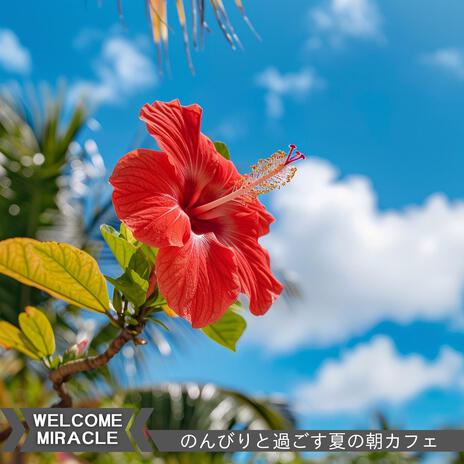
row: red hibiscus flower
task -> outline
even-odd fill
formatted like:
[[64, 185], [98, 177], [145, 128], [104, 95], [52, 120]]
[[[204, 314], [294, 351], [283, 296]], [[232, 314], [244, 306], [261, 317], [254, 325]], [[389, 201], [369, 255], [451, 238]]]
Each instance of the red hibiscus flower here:
[[274, 219], [257, 199], [257, 195], [286, 183], [296, 170], [288, 164], [304, 156], [298, 152], [286, 154], [281, 151], [255, 165], [250, 175], [242, 176], [232, 163], [219, 154], [210, 140], [200, 132], [202, 109], [196, 105], [184, 107], [176, 100], [169, 103], [156, 102], [141, 109], [141, 119], [146, 122], [148, 131], [156, 140], [162, 151], [139, 149], [126, 154], [118, 163], [110, 179], [114, 188], [113, 201], [117, 215], [132, 231], [136, 239], [159, 249], [155, 271], [158, 288], [170, 307], [180, 316], [190, 321], [194, 328], [203, 327], [218, 320], [242, 292], [248, 296], [252, 314], [261, 315], [268, 310], [283, 288], [271, 273], [269, 254], [258, 243], [259, 237], [267, 234]]

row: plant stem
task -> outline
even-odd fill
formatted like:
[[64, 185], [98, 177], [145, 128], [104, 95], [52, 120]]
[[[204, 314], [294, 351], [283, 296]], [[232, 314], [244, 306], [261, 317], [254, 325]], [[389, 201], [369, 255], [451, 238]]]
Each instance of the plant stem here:
[[[127, 342], [134, 340], [143, 331], [145, 323], [144, 319], [146, 310], [142, 307], [139, 314], [139, 325], [123, 328], [117, 337], [113, 340], [105, 351], [99, 355], [73, 361], [64, 364], [55, 369], [50, 371], [48, 376], [52, 383], [54, 389], [60, 398], [59, 402], [55, 403], [52, 407], [61, 408], [65, 408], [72, 407], [72, 397], [65, 391], [64, 384], [74, 375], [81, 372], [85, 372], [103, 367], [118, 353]], [[0, 443], [4, 442], [11, 433], [12, 429], [9, 425], [6, 429], [0, 431]], [[27, 424], [24, 420], [23, 425], [27, 430]]]
[[85, 372], [100, 368], [106, 365], [122, 348], [126, 343], [136, 338], [142, 331], [145, 323], [141, 323], [137, 326], [129, 327], [124, 328], [103, 353], [99, 355], [73, 361], [64, 364], [49, 372], [49, 378], [51, 381], [54, 389], [60, 398], [59, 402], [53, 405], [53, 407], [72, 407], [72, 397], [65, 391], [64, 384], [74, 375], [81, 372]]

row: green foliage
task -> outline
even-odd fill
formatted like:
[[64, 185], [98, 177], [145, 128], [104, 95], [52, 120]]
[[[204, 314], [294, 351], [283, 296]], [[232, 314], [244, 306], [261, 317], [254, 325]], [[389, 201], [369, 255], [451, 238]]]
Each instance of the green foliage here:
[[129, 243], [136, 245], [137, 245], [138, 241], [135, 239], [131, 230], [127, 228], [127, 226], [123, 223], [121, 223], [120, 228], [120, 233], [122, 237], [126, 239]]
[[0, 321], [0, 345], [6, 348], [13, 348], [32, 359], [36, 360], [44, 358], [48, 360], [55, 352], [55, 339], [52, 327], [45, 314], [33, 307], [27, 307], [25, 311], [19, 315], [19, 321], [20, 329], [8, 322], [4, 321]]
[[[158, 251], [158, 249], [144, 244], [136, 240], [133, 235], [131, 230], [127, 228], [125, 224], [121, 223], [120, 227], [119, 238], [124, 240], [128, 243], [136, 248], [141, 250], [147, 259], [153, 265], [155, 262]], [[102, 227], [105, 228], [109, 226], [103, 225]], [[118, 233], [112, 228], [116, 235]], [[126, 267], [120, 266], [124, 269]]]
[[35, 348], [41, 357], [48, 357], [53, 355], [55, 351], [55, 339], [52, 327], [48, 319], [44, 313], [33, 307], [29, 306], [19, 316], [19, 325], [23, 333]]
[[10, 323], [6, 321], [0, 321], [0, 346], [9, 349], [13, 348], [31, 358], [32, 359], [36, 360], [40, 359], [39, 353], [28, 339], [19, 329]]
[[[39, 230], [53, 224], [51, 213], [58, 211], [57, 195], [60, 190], [58, 179], [62, 174], [67, 161], [67, 155], [70, 143], [75, 139], [88, 117], [84, 105], [78, 104], [67, 114], [63, 110], [64, 105], [62, 96], [54, 100], [47, 98], [42, 110], [39, 100], [33, 98], [27, 103], [20, 104], [21, 100], [0, 96], [0, 151], [4, 158], [1, 164], [5, 171], [2, 175], [0, 202], [0, 214], [2, 218], [14, 217], [14, 221], [3, 221], [0, 225], [0, 239], [19, 236], [36, 237]], [[11, 203], [19, 206], [19, 212], [13, 217], [10, 210]]]
[[114, 278], [107, 276], [105, 276], [107, 280], [127, 298], [127, 300], [134, 304], [137, 308], [143, 305], [146, 300], [146, 298], [148, 287], [148, 280], [141, 277], [138, 273], [130, 269], [118, 278]]
[[228, 160], [230, 160], [231, 159], [229, 150], [225, 143], [220, 141], [215, 141], [213, 143], [218, 153]]
[[[58, 201], [69, 188], [68, 184], [59, 181], [69, 168], [69, 148], [80, 132], [87, 119], [87, 112], [83, 104], [71, 106], [65, 111], [63, 94], [53, 99], [48, 94], [42, 98], [31, 96], [26, 100], [20, 95], [5, 95], [0, 95], [0, 217], [0, 240], [15, 237], [23, 237], [36, 238], [45, 231], [55, 230], [60, 235], [61, 231], [76, 242], [83, 243], [80, 225], [84, 223], [79, 216], [73, 218], [65, 224], [58, 226], [61, 215], [60, 207]], [[27, 287], [4, 276], [0, 276], [0, 317], [16, 324], [18, 312], [27, 305], [43, 303], [45, 297], [38, 291]]]
[[135, 253], [137, 251], [137, 247], [114, 229], [114, 228], [108, 225], [104, 224], [100, 228], [101, 233], [112, 253], [115, 258], [123, 270], [126, 270], [132, 257]]
[[114, 287], [113, 294], [112, 303], [113, 307], [117, 313], [121, 313], [123, 309], [122, 303], [122, 299], [121, 294], [116, 287], [115, 289]]
[[[133, 406], [137, 408], [150, 407], [154, 408], [154, 412], [147, 422], [147, 429], [164, 429], [231, 430], [237, 428], [274, 429], [278, 430], [294, 428], [293, 418], [287, 417], [267, 398], [253, 398], [233, 390], [220, 388], [210, 385], [201, 385], [193, 383], [183, 385], [172, 384], [146, 389], [131, 390], [123, 397], [122, 402], [125, 406]], [[196, 462], [202, 463], [227, 462], [229, 458], [223, 453], [195, 453], [203, 458], [196, 461], [194, 455], [187, 453], [182, 453], [183, 462], [187, 463]], [[177, 462], [175, 453], [168, 453], [173, 462]], [[154, 449], [155, 456], [160, 454]]]
[[204, 328], [202, 330], [204, 334], [217, 343], [233, 351], [236, 351], [236, 345], [245, 330], [247, 325], [245, 320], [237, 311], [238, 305], [234, 304], [221, 318], [219, 321]]
[[[119, 277], [108, 277], [108, 281], [115, 286], [112, 301], [116, 314], [111, 311], [106, 281], [93, 257], [79, 248], [90, 250], [91, 232], [102, 219], [111, 202], [87, 216], [80, 208], [67, 207], [72, 217], [65, 217], [58, 199], [68, 196], [69, 183], [62, 181], [71, 171], [71, 161], [82, 160], [71, 145], [85, 122], [86, 115], [83, 106], [77, 105], [67, 113], [63, 111], [63, 100], [48, 101], [43, 110], [39, 105], [32, 110], [26, 105], [21, 109], [10, 101], [0, 99], [0, 164], [3, 169], [0, 173], [0, 211], [7, 220], [0, 223], [0, 320], [0, 346], [12, 348], [34, 360], [42, 360], [49, 370], [76, 358], [72, 348], [63, 351], [55, 357], [55, 335], [47, 316], [30, 304], [50, 309], [55, 308], [50, 297], [60, 299], [68, 303], [66, 312], [49, 312], [59, 341], [64, 330], [72, 326], [70, 314], [75, 314], [75, 308], [84, 308], [108, 315], [110, 321], [101, 328], [89, 348], [91, 355], [102, 351], [97, 347], [111, 343], [123, 326], [140, 324], [139, 315], [143, 315], [142, 322], [152, 321], [165, 329], [169, 330], [159, 317], [166, 302], [156, 288], [152, 289], [150, 279], [158, 250], [137, 241], [129, 229], [122, 224], [119, 233], [111, 226], [102, 226], [100, 232], [123, 272]], [[234, 351], [246, 325], [244, 320], [232, 307], [220, 321], [205, 329], [205, 333], [216, 342]], [[96, 380], [95, 373], [87, 373], [76, 382], [70, 379], [68, 387], [73, 393], [79, 389], [84, 397], [87, 391], [85, 386]], [[224, 157], [229, 158], [228, 148], [221, 141], [215, 146]], [[61, 242], [68, 241], [78, 246], [47, 240], [43, 242], [45, 236]], [[27, 385], [27, 368], [20, 375]], [[104, 382], [109, 381], [108, 370], [104, 370]], [[38, 370], [39, 375], [44, 375], [45, 370]], [[17, 315], [26, 306], [26, 312]]]
[[103, 276], [100, 272], [97, 262], [88, 254], [76, 248], [71, 245], [53, 242], [40, 242], [34, 239], [20, 238], [14, 238], [0, 242], [0, 273], [13, 278], [22, 283], [39, 289], [56, 298], [61, 299], [73, 305], [102, 313], [106, 312], [109, 307], [109, 299], [106, 284]]
[[[157, 249], [150, 247], [135, 240], [130, 230], [122, 223], [119, 234], [113, 227], [105, 225], [101, 225], [101, 231], [110, 249], [124, 272], [118, 277], [105, 276], [108, 281], [119, 291], [125, 301], [130, 301], [137, 309], [150, 302], [146, 300], [152, 295], [148, 295], [150, 275], [156, 259]], [[120, 294], [115, 293], [113, 299], [113, 305], [118, 313], [122, 311], [122, 300], [119, 302]]]
[[155, 263], [158, 252], [158, 249], [144, 244], [139, 244], [139, 248], [144, 255], [146, 259], [150, 264], [150, 265], [154, 265]]
[[[157, 413], [152, 415], [147, 424], [148, 429], [199, 429], [206, 430], [211, 429], [228, 430], [239, 424], [246, 428], [251, 428], [259, 424], [262, 428], [275, 429], [292, 429], [294, 424], [275, 409], [271, 402], [266, 399], [258, 399], [249, 397], [233, 390], [220, 388], [210, 385], [186, 384], [187, 385], [170, 384], [165, 386], [148, 389], [142, 389], [128, 392], [124, 400], [124, 404], [134, 404], [138, 407], [153, 407]], [[224, 405], [224, 412], [219, 415], [212, 414], [219, 405]], [[223, 404], [226, 399], [228, 404]]]
[[124, 272], [120, 277], [116, 278], [105, 276], [107, 280], [127, 298], [131, 302], [137, 307], [141, 306], [146, 302], [151, 268], [151, 264], [144, 253], [140, 248], [135, 248], [135, 252], [132, 256]]

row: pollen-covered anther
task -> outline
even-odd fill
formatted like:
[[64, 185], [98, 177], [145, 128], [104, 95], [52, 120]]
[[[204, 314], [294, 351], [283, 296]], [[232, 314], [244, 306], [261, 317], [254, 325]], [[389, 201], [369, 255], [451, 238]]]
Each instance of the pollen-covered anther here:
[[251, 172], [241, 177], [235, 186], [234, 191], [225, 196], [214, 201], [198, 207], [195, 210], [197, 214], [205, 213], [225, 203], [233, 200], [250, 201], [258, 196], [280, 188], [290, 182], [298, 169], [290, 164], [305, 157], [306, 156], [295, 150], [296, 145], [290, 145], [289, 153], [279, 150], [267, 158], [258, 160], [258, 162], [251, 167]]
[[243, 192], [245, 198], [255, 197], [262, 194], [278, 189], [285, 185], [291, 181], [296, 172], [296, 168], [289, 165], [298, 159], [305, 157], [299, 153], [292, 155], [294, 149], [291, 145], [291, 150], [288, 155], [280, 149], [268, 158], [259, 160], [251, 169], [251, 173], [243, 176], [241, 184], [237, 189]]

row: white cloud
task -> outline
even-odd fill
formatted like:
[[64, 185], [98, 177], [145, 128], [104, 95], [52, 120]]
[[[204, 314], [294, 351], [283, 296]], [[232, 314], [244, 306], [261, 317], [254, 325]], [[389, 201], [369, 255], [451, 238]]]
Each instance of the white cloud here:
[[3, 66], [6, 70], [23, 74], [28, 73], [31, 68], [31, 59], [29, 51], [21, 44], [18, 38], [13, 31], [6, 29], [0, 29], [0, 66]]
[[269, 67], [255, 77], [255, 84], [267, 90], [266, 97], [266, 108], [268, 116], [274, 118], [278, 118], [282, 116], [284, 112], [284, 98], [288, 96], [297, 99], [301, 99], [308, 95], [311, 91], [318, 89], [324, 86], [324, 82], [316, 73], [312, 68], [305, 68], [293, 73], [282, 73], [274, 67]]
[[283, 298], [279, 299], [271, 310], [262, 318], [255, 318], [250, 322], [249, 339], [276, 351], [288, 351], [304, 345], [332, 345], [364, 332], [384, 320], [408, 323], [414, 320], [450, 320], [459, 316], [464, 288], [464, 201], [450, 202], [441, 194], [433, 194], [421, 206], [411, 206], [404, 209], [383, 211], [378, 208], [376, 195], [366, 177], [356, 176], [339, 179], [335, 167], [326, 161], [312, 158], [301, 163], [294, 180], [283, 189], [271, 195], [271, 206], [278, 220], [272, 227], [270, 234], [263, 239], [263, 244], [270, 249], [274, 266], [285, 269], [295, 275], [303, 294], [301, 301], [289, 302]]
[[461, 384], [464, 373], [464, 360], [461, 354], [448, 347], [442, 348], [437, 358], [431, 362], [416, 354], [403, 356], [398, 353], [390, 338], [379, 336], [367, 343], [360, 345], [342, 355], [339, 360], [327, 360], [317, 372], [314, 379], [297, 387], [294, 393], [296, 409], [302, 413], [321, 414], [355, 413], [387, 403], [395, 405], [403, 403], [430, 389], [437, 388], [443, 389], [457, 387]]
[[375, 0], [326, 0], [322, 6], [317, 7], [310, 9], [311, 28], [315, 31], [315, 35], [309, 39], [308, 44], [309, 48], [318, 48], [322, 43], [319, 36], [326, 37], [333, 46], [338, 46], [343, 43], [345, 39], [351, 38], [358, 39], [367, 39], [382, 40], [383, 36], [381, 28], [382, 24], [382, 17]]
[[464, 51], [454, 48], [445, 48], [426, 55], [423, 58], [423, 62], [438, 68], [440, 68], [456, 77], [460, 79], [464, 79]]
[[85, 96], [99, 103], [116, 103], [124, 97], [128, 97], [145, 88], [149, 88], [157, 83], [157, 72], [151, 58], [145, 53], [143, 44], [118, 36], [111, 36], [103, 42], [101, 52], [95, 66], [97, 80], [80, 80], [75, 82], [71, 90], [71, 99], [81, 96]]

